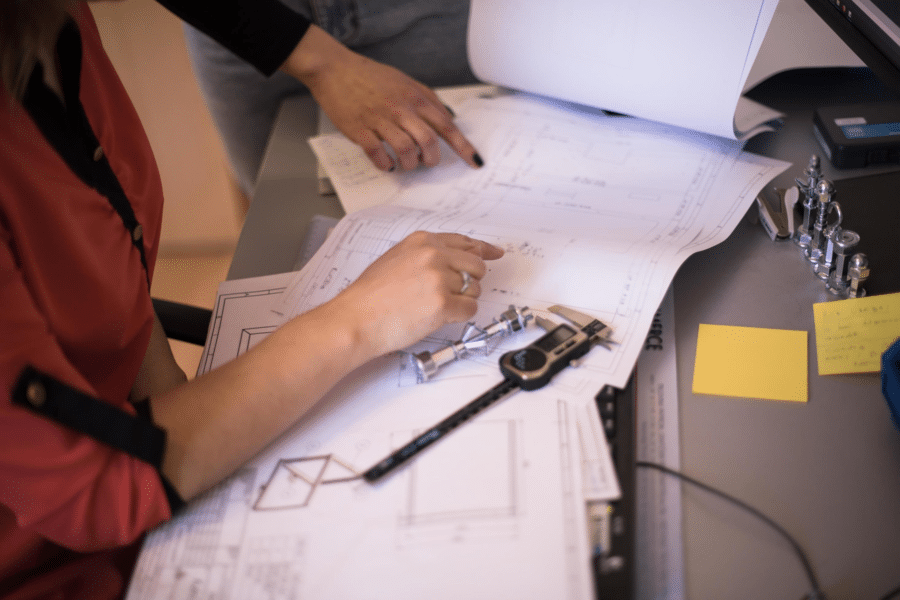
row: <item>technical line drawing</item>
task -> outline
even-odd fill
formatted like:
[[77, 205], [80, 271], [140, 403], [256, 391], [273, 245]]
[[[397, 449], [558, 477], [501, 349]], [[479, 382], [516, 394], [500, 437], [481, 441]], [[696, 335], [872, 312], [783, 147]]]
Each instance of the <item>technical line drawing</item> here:
[[274, 330], [274, 326], [267, 326], [245, 328], [241, 330], [240, 337], [236, 347], [229, 349], [220, 344], [222, 333], [223, 321], [232, 311], [233, 305], [269, 298], [275, 299], [285, 290], [284, 286], [258, 290], [237, 292], [219, 295], [213, 311], [208, 340], [197, 373], [204, 373], [210, 370], [214, 364], [220, 364], [238, 356], [251, 347], [259, 339], [262, 334], [269, 333]]
[[292, 459], [279, 459], [268, 481], [261, 486], [259, 497], [253, 505], [255, 511], [301, 508], [308, 506], [318, 486], [353, 481], [359, 479], [362, 475], [348, 464], [335, 456], [328, 454]]
[[211, 598], [229, 598], [228, 590], [240, 579], [236, 571], [245, 541], [247, 515], [256, 477], [256, 468], [246, 468], [219, 484], [191, 503], [191, 508], [169, 526], [157, 529], [146, 541], [143, 554], [147, 556], [148, 568], [136, 570], [129, 594], [141, 597], [162, 597], [181, 600], [198, 597]]
[[[456, 452], [460, 446], [481, 447], [488, 439], [492, 452], [480, 454], [482, 460], [490, 470], [490, 476], [485, 478], [492, 483], [479, 489], [469, 485], [473, 482], [464, 467], [455, 472], [454, 476], [449, 482], [443, 473], [437, 473], [422, 461], [410, 462], [405, 512], [400, 519], [400, 525], [410, 527], [442, 521], [454, 521], [473, 518], [486, 519], [515, 517], [521, 509], [521, 500], [518, 490], [517, 472], [519, 467], [519, 456], [517, 424], [514, 419], [472, 421], [453, 433], [457, 438], [453, 448], [447, 448], [446, 453]], [[461, 502], [463, 495], [455, 496], [451, 492], [462, 487], [472, 492]], [[447, 494], [435, 493], [441, 487], [449, 488]], [[485, 477], [482, 471], [477, 477]]]
[[[396, 524], [395, 539], [398, 548], [444, 544], [462, 544], [483, 541], [514, 540], [519, 537], [524, 504], [521, 488], [527, 467], [521, 446], [521, 424], [514, 419], [475, 420], [454, 433], [455, 439], [443, 446], [430, 449], [429, 453], [441, 453], [442, 465], [448, 460], [459, 467], [452, 469], [453, 476], [447, 476], [447, 471], [434, 469], [427, 454], [407, 467], [404, 483], [406, 489], [403, 507]], [[464, 449], [484, 446], [490, 449], [476, 458]], [[404, 442], [415, 432], [397, 432], [395, 447]], [[472, 469], [471, 460], [479, 460], [478, 469]]]
[[257, 343], [263, 338], [278, 328], [274, 326], [264, 326], [245, 328], [241, 329], [240, 340], [238, 350], [238, 355], [243, 354]]
[[277, 535], [255, 536], [248, 538], [244, 558], [240, 567], [241, 576], [237, 582], [237, 587], [230, 591], [230, 597], [235, 599], [252, 598], [256, 600], [292, 600], [299, 597], [305, 570], [306, 544], [302, 535]]

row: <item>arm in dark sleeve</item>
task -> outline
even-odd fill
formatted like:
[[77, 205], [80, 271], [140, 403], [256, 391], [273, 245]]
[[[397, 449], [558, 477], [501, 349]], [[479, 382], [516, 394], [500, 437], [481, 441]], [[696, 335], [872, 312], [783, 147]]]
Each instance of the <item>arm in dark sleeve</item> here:
[[311, 25], [310, 21], [277, 0], [156, 0], [162, 5], [191, 25], [214, 39], [240, 57], [253, 65], [265, 75], [271, 75], [282, 65]]

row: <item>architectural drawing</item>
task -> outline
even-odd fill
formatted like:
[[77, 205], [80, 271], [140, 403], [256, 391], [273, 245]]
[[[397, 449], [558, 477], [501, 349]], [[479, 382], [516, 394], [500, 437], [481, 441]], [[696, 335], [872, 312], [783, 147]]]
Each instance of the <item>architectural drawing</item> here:
[[[486, 418], [472, 421], [383, 483], [373, 487], [355, 476], [355, 470], [334, 456], [349, 456], [361, 448], [371, 456], [417, 432], [395, 426], [411, 405], [395, 406], [375, 421], [358, 424], [328, 444], [329, 452], [298, 459], [284, 458], [306, 446], [306, 439], [323, 440], [332, 436], [329, 419], [309, 421], [251, 463], [254, 471], [241, 480], [230, 481], [149, 536], [128, 596], [132, 600], [149, 598], [290, 599], [368, 598], [377, 596], [411, 600], [423, 597], [454, 599], [487, 594], [491, 597], [564, 597], [582, 600], [590, 599], [586, 530], [580, 484], [575, 424], [567, 413], [569, 404], [551, 397], [498, 405]], [[360, 444], [381, 430], [385, 444]], [[458, 572], [468, 573], [466, 578], [452, 577]]]
[[240, 339], [236, 356], [243, 354], [267, 335], [276, 329], [275, 325], [251, 327], [241, 329], [240, 334]]
[[[214, 308], [207, 341], [198, 368], [198, 373], [206, 372], [214, 366], [231, 360], [243, 353], [277, 327], [279, 320], [273, 316], [267, 318], [268, 308], [282, 293], [289, 278], [282, 275], [277, 275], [261, 279], [253, 289], [244, 289], [218, 294]], [[245, 321], [245, 315], [255, 315], [249, 322]], [[234, 320], [243, 324], [238, 327], [232, 327]]]
[[131, 597], [144, 598], [156, 597], [183, 600], [200, 597], [218, 597], [233, 585], [236, 577], [235, 569], [246, 540], [246, 511], [254, 491], [255, 469], [245, 469], [193, 502], [190, 510], [166, 527], [158, 529], [148, 537], [143, 553], [143, 567], [135, 572], [129, 592]]
[[[428, 464], [411, 463], [406, 477], [403, 509], [398, 520], [398, 544], [437, 543], [440, 539], [447, 543], [461, 543], [469, 540], [501, 537], [510, 539], [516, 536], [524, 500], [520, 486], [522, 449], [518, 437], [521, 426], [514, 420], [494, 420], [486, 419], [473, 422], [457, 431], [459, 435], [452, 445], [436, 445], [432, 454], [443, 453], [441, 457], [431, 459], [458, 465], [458, 469], [451, 471], [439, 471], [428, 468]], [[477, 470], [465, 459], [454, 453], [461, 445], [481, 449]], [[398, 447], [420, 432], [415, 431], [396, 436], [396, 443]]]
[[[328, 300], [354, 280], [374, 259], [416, 229], [469, 233], [508, 249], [504, 259], [489, 263], [475, 323], [489, 321], [512, 303], [543, 312], [551, 304], [564, 304], [613, 324], [616, 351], [594, 349], [579, 368], [563, 370], [548, 388], [509, 395], [373, 486], [356, 475], [499, 381], [498, 348], [488, 355], [447, 365], [437, 378], [421, 385], [405, 385], [400, 354], [373, 360], [342, 380], [282, 437], [249, 462], [248, 471], [149, 536], [128, 600], [159, 597], [279, 598], [453, 598], [592, 597], [584, 497], [601, 497], [615, 474], [589, 471], [611, 467], [606, 446], [584, 449], [597, 415], [584, 410], [602, 384], [627, 380], [657, 308], [677, 268], [689, 254], [725, 238], [746, 211], [761, 186], [786, 165], [743, 154], [738, 146], [632, 120], [578, 115], [528, 99], [475, 101], [458, 119], [490, 161], [479, 171], [451, 162], [428, 171], [377, 175], [363, 186], [393, 202], [349, 215], [340, 223], [313, 260], [299, 273], [223, 284], [201, 369], [211, 369], [245, 351], [285, 319]], [[422, 343], [436, 346], [459, 338], [461, 324], [435, 333]], [[521, 348], [543, 332], [531, 327], [503, 343]]]
[[[361, 209], [350, 213], [338, 226], [321, 261], [309, 265], [290, 282], [276, 309], [286, 318], [329, 299], [338, 290], [324, 283], [325, 270], [336, 267], [350, 278], [363, 271], [370, 261], [417, 229], [474, 236], [504, 248], [508, 253], [500, 260], [491, 262], [483, 279], [478, 318], [487, 318], [510, 303], [540, 309], [559, 303], [593, 315], [612, 325], [615, 340], [621, 344], [615, 352], [592, 351], [585, 362], [593, 387], [626, 385], [656, 310], [678, 267], [693, 253], [723, 241], [741, 219], [763, 185], [786, 168], [789, 164], [742, 152], [739, 143], [645, 121], [608, 116], [522, 95], [510, 95], [487, 99], [474, 99], [462, 108], [456, 122], [474, 135], [472, 141], [487, 158], [485, 167], [473, 171], [459, 161], [447, 161], [428, 171], [385, 174], [366, 164], [367, 158], [347, 140], [333, 135], [315, 138], [313, 145], [343, 203]], [[360, 163], [353, 168], [371, 170], [362, 185], [357, 178], [341, 179], [346, 166], [332, 170], [330, 152], [346, 158], [356, 151]], [[369, 257], [352, 250], [364, 239]]]
[[277, 464], [268, 481], [261, 486], [258, 499], [253, 505], [253, 510], [273, 510], [306, 507], [311, 500], [317, 487], [323, 485], [353, 481], [361, 476], [355, 469], [333, 455], [323, 455], [292, 459], [279, 459]]

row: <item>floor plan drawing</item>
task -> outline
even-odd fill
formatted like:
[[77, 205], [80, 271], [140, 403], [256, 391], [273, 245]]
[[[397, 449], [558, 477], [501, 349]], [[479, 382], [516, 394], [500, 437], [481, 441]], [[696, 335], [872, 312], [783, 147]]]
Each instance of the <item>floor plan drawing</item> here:
[[[242, 354], [276, 328], [280, 321], [276, 315], [270, 313], [269, 308], [282, 294], [289, 279], [286, 275], [282, 274], [258, 279], [252, 289], [238, 289], [218, 294], [213, 311], [208, 338], [198, 368], [198, 373], [206, 372], [216, 365], [221, 364]], [[231, 326], [234, 320], [242, 324], [238, 327]]]
[[143, 567], [135, 573], [129, 592], [132, 597], [156, 597], [183, 600], [200, 597], [214, 597], [228, 589], [235, 581], [234, 571], [246, 541], [246, 509], [251, 502], [256, 476], [255, 469], [244, 469], [193, 503], [191, 509], [170, 525], [151, 534], [145, 545]]
[[[471, 134], [487, 164], [478, 170], [469, 168], [459, 160], [448, 160], [431, 169], [388, 174], [366, 165], [367, 158], [347, 140], [336, 135], [318, 137], [311, 141], [348, 213], [321, 254], [288, 285], [277, 309], [285, 317], [324, 301], [340, 290], [324, 282], [323, 271], [334, 266], [352, 278], [369, 264], [362, 255], [350, 251], [358, 239], [373, 240], [380, 253], [416, 229], [472, 235], [506, 249], [504, 258], [490, 263], [482, 284], [478, 318], [489, 318], [490, 312], [511, 303], [542, 310], [553, 304], [564, 304], [610, 323], [619, 349], [607, 354], [595, 350], [587, 360], [596, 375], [595, 384], [625, 385], [652, 319], [676, 270], [689, 255], [723, 240], [739, 222], [762, 187], [789, 164], [742, 152], [741, 143], [651, 122], [613, 116], [522, 94], [486, 98], [477, 98], [460, 107], [456, 123]], [[354, 177], [343, 179], [348, 159], [355, 151], [358, 161]], [[332, 169], [331, 156], [336, 155], [344, 162]], [[359, 169], [369, 172], [360, 180]]]
[[[562, 597], [587, 600], [591, 595], [585, 499], [611, 499], [619, 492], [592, 398], [602, 384], [622, 384], [630, 374], [656, 310], [684, 257], [726, 236], [744, 214], [761, 186], [787, 165], [743, 154], [738, 146], [652, 124], [594, 114], [587, 117], [531, 100], [503, 97], [469, 104], [459, 123], [482, 123], [476, 142], [491, 157], [486, 168], [475, 170], [453, 163], [414, 173], [378, 174], [363, 185], [391, 201], [347, 215], [305, 267], [297, 273], [222, 283], [200, 372], [236, 358], [286, 320], [338, 295], [378, 256], [416, 229], [470, 234], [505, 247], [508, 255], [489, 264], [474, 323], [486, 323], [515, 303], [557, 321], [548, 306], [561, 303], [612, 325], [614, 349], [594, 348], [577, 368], [566, 368], [544, 389], [511, 393], [373, 485], [358, 475], [503, 379], [496, 360], [505, 348], [522, 348], [544, 332], [537, 326], [524, 329], [488, 352], [445, 365], [433, 380], [413, 385], [405, 362], [409, 352], [437, 349], [460, 338], [464, 324], [443, 328], [407, 351], [374, 359], [338, 382], [303, 418], [250, 462], [244, 475], [223, 485], [149, 537], [128, 600], [159, 597], [157, 590], [173, 592], [163, 597], [270, 598], [484, 598]], [[337, 189], [353, 185], [332, 176]]]
[[[252, 460], [240, 474], [191, 504], [187, 510], [149, 535], [127, 597], [131, 600], [154, 598], [281, 599], [382, 598], [490, 598], [556, 597], [561, 589], [572, 600], [590, 599], [589, 553], [581, 480], [582, 451], [577, 441], [579, 408], [547, 389], [498, 403], [376, 485], [366, 483], [358, 474], [496, 382], [482, 374], [447, 378], [413, 386], [397, 386], [397, 356], [376, 359], [337, 385], [301, 422]], [[222, 283], [214, 315], [218, 326], [210, 337], [201, 367], [211, 369], [232, 359], [274, 327], [273, 300], [292, 275], [288, 274]], [[547, 485], [548, 480], [564, 482], [565, 486]], [[521, 566], [534, 565], [524, 576]]]
[[268, 481], [261, 486], [258, 499], [253, 505], [253, 510], [272, 510], [305, 507], [311, 500], [318, 486], [353, 481], [360, 477], [359, 473], [340, 459], [331, 455], [324, 455], [292, 459], [279, 459], [277, 464]]

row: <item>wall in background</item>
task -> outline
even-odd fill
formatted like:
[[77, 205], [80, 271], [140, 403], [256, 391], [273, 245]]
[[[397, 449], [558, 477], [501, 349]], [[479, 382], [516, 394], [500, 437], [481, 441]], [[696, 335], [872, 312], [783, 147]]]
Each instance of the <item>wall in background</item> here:
[[122, 2], [100, 2], [90, 4], [107, 51], [141, 118], [154, 151], [161, 174], [166, 200], [160, 254], [228, 251], [235, 246], [242, 220], [241, 197], [231, 178], [221, 144], [195, 81], [184, 42], [181, 21], [153, 0], [129, 0]]

